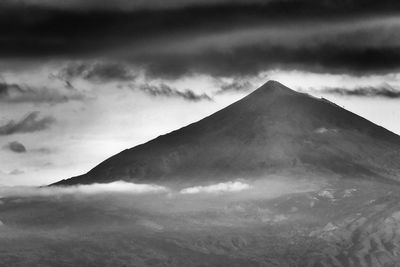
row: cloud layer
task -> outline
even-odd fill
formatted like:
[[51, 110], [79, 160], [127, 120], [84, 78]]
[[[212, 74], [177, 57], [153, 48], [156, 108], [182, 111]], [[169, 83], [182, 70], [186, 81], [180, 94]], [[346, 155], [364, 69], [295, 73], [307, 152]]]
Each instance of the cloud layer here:
[[383, 0], [378, 3], [372, 0], [358, 0], [346, 1], [328, 0], [324, 1], [304, 0], [288, 0], [284, 1], [276, 0], [189, 0], [151, 0], [141, 1], [119, 0], [110, 1], [106, 0], [23, 0], [16, 1], [12, 0], [3, 0], [1, 4], [5, 7], [9, 6], [22, 7], [20, 6], [29, 7], [53, 7], [61, 9], [96, 10], [96, 9], [105, 10], [119, 10], [123, 8], [130, 10], [138, 10], [143, 9], [148, 10], [159, 9], [209, 6], [240, 5], [252, 5], [267, 6], [279, 15], [286, 12], [292, 12], [296, 10], [301, 13], [321, 11], [340, 12], [361, 12], [370, 11], [375, 9], [382, 10], [392, 10], [399, 7], [398, 1], [392, 0]]
[[[0, 42], [0, 58], [7, 60], [70, 59], [98, 59], [121, 62], [145, 69], [150, 76], [175, 78], [184, 75], [199, 73], [222, 76], [254, 74], [267, 69], [278, 68], [298, 69], [337, 73], [371, 73], [396, 71], [400, 65], [399, 39], [400, 23], [398, 16], [400, 5], [398, 1], [388, 0], [378, 1], [315, 1], [311, 0], [267, 1], [226, 1], [222, 0], [186, 1], [118, 1], [111, 4], [107, 1], [80, 1], [76, 0], [63, 5], [63, 1], [26, 1], [24, 8], [16, 7], [9, 1], [3, 5], [0, 21], [2, 38]], [[90, 70], [83, 65], [75, 71], [89, 80], [128, 79], [132, 76], [117, 65], [97, 65]], [[105, 6], [100, 11], [96, 6]]]
[[198, 186], [186, 188], [181, 190], [180, 193], [183, 194], [190, 194], [209, 193], [221, 193], [238, 192], [252, 188], [249, 186], [251, 185], [242, 182], [236, 181], [235, 182], [229, 181], [231, 182], [221, 183], [205, 186]]
[[9, 187], [0, 187], [0, 197], [21, 197], [44, 196], [59, 196], [67, 194], [90, 194], [113, 193], [139, 194], [154, 193], [163, 193], [168, 192], [167, 188], [162, 186], [149, 184], [139, 184], [129, 183], [121, 181], [111, 182], [113, 183], [102, 184], [80, 185], [75, 186], [63, 187], [43, 187], [39, 188], [35, 187], [25, 187], [21, 186]]
[[57, 186], [45, 187], [26, 187], [22, 186], [6, 187], [0, 187], [0, 198], [5, 197], [22, 197], [45, 196], [56, 196], [76, 194], [105, 194], [109, 193], [140, 194], [166, 193], [179, 195], [180, 194], [186, 195], [206, 193], [207, 194], [211, 193], [215, 194], [222, 193], [230, 193], [243, 191], [252, 188], [249, 184], [237, 181], [232, 181], [224, 183], [220, 183], [207, 186], [198, 186], [185, 188], [177, 192], [175, 192], [169, 188], [164, 186], [153, 184], [138, 184], [121, 181], [116, 181], [116, 182], [85, 185], [81, 185], [61, 187]]

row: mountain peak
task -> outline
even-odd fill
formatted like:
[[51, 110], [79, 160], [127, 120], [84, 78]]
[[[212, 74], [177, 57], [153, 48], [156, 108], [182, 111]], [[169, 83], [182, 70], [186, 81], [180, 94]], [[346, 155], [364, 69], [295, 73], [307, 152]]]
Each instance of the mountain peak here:
[[297, 92], [289, 88], [277, 81], [273, 80], [270, 80], [264, 84], [254, 92], [261, 92], [271, 94], [290, 94], [297, 93]]
[[[335, 173], [339, 175], [380, 177], [380, 175], [400, 180], [397, 175], [400, 170], [400, 137], [359, 116], [329, 102], [292, 90], [278, 82], [271, 80], [249, 95], [225, 108], [197, 122], [133, 148], [125, 150], [101, 163], [86, 174], [56, 183], [62, 185], [100, 183], [121, 180], [139, 182], [152, 182], [157, 181], [185, 183], [206, 182], [210, 180], [223, 181], [237, 177], [259, 177], [283, 171], [297, 173]], [[375, 155], [387, 155], [379, 158]], [[382, 170], [383, 164], [387, 169]]]
[[269, 80], [261, 87], [281, 87], [288, 88], [285, 86], [281, 83], [275, 80]]

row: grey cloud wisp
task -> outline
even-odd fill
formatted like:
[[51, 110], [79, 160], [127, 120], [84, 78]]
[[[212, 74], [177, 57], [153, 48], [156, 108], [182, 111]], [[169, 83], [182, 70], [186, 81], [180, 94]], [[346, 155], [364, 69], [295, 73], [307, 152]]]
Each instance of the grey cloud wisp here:
[[0, 82], [0, 102], [9, 103], [47, 103], [51, 104], [64, 103], [70, 101], [82, 101], [86, 98], [84, 94], [78, 91], [70, 85], [70, 87], [64, 88], [54, 88], [40, 87], [40, 88], [23, 84], [10, 83], [4, 82]]
[[26, 151], [26, 147], [21, 143], [17, 141], [11, 141], [13, 142], [9, 142], [5, 147], [7, 149], [13, 152], [18, 153], [25, 153]]
[[25, 133], [41, 131], [48, 129], [51, 125], [55, 123], [55, 118], [51, 116], [45, 116], [41, 118], [39, 116], [39, 112], [35, 111], [30, 113], [19, 121], [10, 120], [9, 122], [1, 126], [0, 127], [0, 135], [10, 135], [18, 133]]
[[135, 89], [133, 90], [137, 89], [151, 96], [157, 97], [160, 96], [176, 98], [180, 98], [187, 101], [191, 101], [195, 102], [204, 100], [211, 101], [212, 99], [211, 97], [206, 94], [197, 94], [191, 90], [187, 89], [181, 91], [177, 89], [171, 87], [165, 84], [162, 83], [159, 85], [142, 84], [138, 85], [130, 85], [130, 88]]
[[124, 81], [133, 81], [136, 77], [128, 67], [123, 64], [119, 63], [111, 62], [99, 62], [76, 62], [68, 64], [57, 73], [52, 76], [58, 78], [65, 81], [69, 81], [78, 78], [95, 82], [101, 82]]
[[338, 88], [323, 88], [320, 92], [345, 96], [371, 97], [381, 97], [391, 99], [396, 99], [400, 98], [400, 90], [396, 89], [388, 84], [384, 84], [384, 85], [377, 87], [370, 86], [368, 87], [357, 87], [352, 89]]

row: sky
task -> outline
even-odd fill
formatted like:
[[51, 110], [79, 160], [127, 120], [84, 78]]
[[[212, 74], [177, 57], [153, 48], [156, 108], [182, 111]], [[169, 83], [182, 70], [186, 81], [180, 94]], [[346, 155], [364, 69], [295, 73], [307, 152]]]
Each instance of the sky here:
[[240, 99], [271, 79], [276, 80], [295, 90], [326, 98], [400, 135], [400, 2], [395, 0], [183, 0], [2, 0], [0, 7], [0, 185], [43, 185], [84, 173], [114, 154], [196, 121]]

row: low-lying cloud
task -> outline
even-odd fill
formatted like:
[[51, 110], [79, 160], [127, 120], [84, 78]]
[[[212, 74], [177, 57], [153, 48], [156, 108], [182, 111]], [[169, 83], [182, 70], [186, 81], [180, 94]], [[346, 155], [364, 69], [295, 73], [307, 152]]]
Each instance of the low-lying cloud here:
[[39, 119], [39, 112], [35, 111], [30, 113], [25, 117], [18, 121], [11, 120], [3, 126], [0, 126], [0, 135], [10, 135], [20, 133], [27, 133], [41, 131], [45, 130], [51, 127], [55, 122], [55, 118], [51, 116], [45, 116]]
[[[325, 183], [319, 178], [314, 180], [288, 179], [284, 177], [267, 177], [266, 179], [256, 180], [237, 180], [222, 182], [209, 185], [198, 185], [194, 184], [183, 189], [174, 183], [161, 185], [157, 184], [138, 184], [119, 181], [110, 183], [72, 186], [29, 187], [20, 186], [10, 187], [0, 187], [0, 201], [13, 205], [17, 203], [26, 210], [30, 202], [35, 207], [49, 207], [53, 209], [54, 205], [61, 205], [59, 210], [60, 222], [59, 226], [65, 225], [65, 219], [74, 221], [77, 217], [76, 208], [82, 208], [82, 216], [86, 216], [87, 220], [94, 221], [105, 216], [111, 216], [110, 219], [121, 224], [123, 220], [129, 220], [129, 225], [139, 222], [133, 218], [147, 214], [150, 221], [165, 215], [175, 217], [183, 215], [182, 219], [190, 221], [194, 219], [201, 224], [218, 223], [213, 215], [209, 222], [205, 222], [206, 213], [220, 211], [221, 218], [225, 218], [226, 212], [233, 211], [234, 218], [230, 218], [235, 221], [237, 212], [241, 213], [242, 208], [237, 206], [238, 202], [248, 203], [254, 200], [267, 200], [290, 194], [319, 190]], [[67, 211], [72, 211], [74, 215], [70, 216], [64, 216]], [[43, 226], [41, 222], [37, 221], [31, 223]], [[79, 219], [85, 225], [84, 220]], [[85, 213], [91, 210], [89, 214]]]
[[80, 185], [64, 187], [55, 186], [49, 187], [26, 187], [22, 186], [6, 187], [0, 187], [0, 197], [24, 197], [47, 196], [57, 196], [66, 195], [81, 194], [85, 194], [92, 195], [90, 194], [113, 193], [138, 194], [159, 193], [164, 193], [169, 191], [167, 187], [151, 184], [141, 184], [129, 183], [121, 181], [115, 181], [117, 182], [98, 184], [84, 185]]
[[0, 198], [5, 197], [24, 197], [47, 196], [76, 195], [75, 194], [87, 195], [108, 193], [138, 194], [162, 194], [173, 199], [178, 199], [182, 196], [205, 194], [209, 194], [213, 195], [243, 192], [247, 196], [261, 196], [264, 198], [276, 197], [277, 195], [286, 194], [292, 192], [301, 192], [315, 189], [315, 184], [302, 181], [294, 181], [283, 178], [279, 180], [275, 177], [253, 181], [245, 181], [240, 180], [223, 182], [206, 185], [195, 185], [183, 188], [176, 187], [176, 185], [140, 184], [122, 181], [117, 181], [109, 183], [98, 183], [87, 185], [59, 186], [30, 187], [24, 186], [8, 186], [0, 187]]
[[176, 191], [168, 187], [154, 184], [139, 184], [121, 181], [115, 181], [117, 182], [105, 183], [98, 183], [87, 185], [61, 186], [39, 187], [11, 186], [0, 187], [0, 198], [5, 197], [24, 197], [47, 196], [56, 196], [81, 194], [85, 195], [110, 193], [137, 194], [145, 194], [166, 193], [177, 196], [181, 195], [191, 195], [204, 193], [207, 194], [232, 193], [241, 191], [251, 189], [250, 185], [246, 183], [238, 181], [231, 181], [223, 183], [219, 183], [206, 186], [199, 186], [189, 187]]
[[234, 192], [238, 192], [249, 189], [252, 187], [250, 185], [242, 182], [236, 181], [235, 182], [229, 181], [231, 182], [221, 183], [205, 186], [198, 186], [186, 188], [181, 190], [180, 193], [183, 194], [190, 194], [209, 193], [223, 193]]

